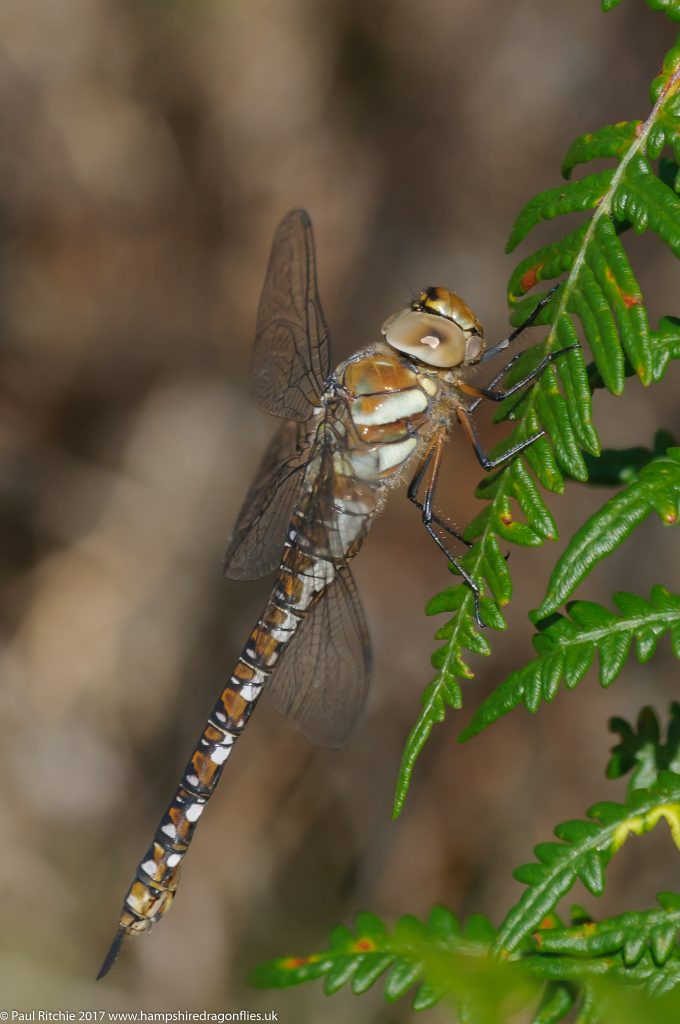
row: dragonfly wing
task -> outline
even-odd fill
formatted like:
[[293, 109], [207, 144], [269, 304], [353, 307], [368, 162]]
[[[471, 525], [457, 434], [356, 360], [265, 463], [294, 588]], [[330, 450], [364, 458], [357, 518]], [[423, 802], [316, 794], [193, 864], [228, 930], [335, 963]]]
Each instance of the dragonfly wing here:
[[369, 689], [371, 670], [370, 642], [364, 615], [351, 572], [346, 565], [339, 565], [335, 579], [322, 594], [299, 626], [268, 685], [267, 691], [277, 710], [293, 719], [311, 741], [328, 746], [339, 746], [347, 741], [358, 723]]
[[365, 538], [374, 515], [381, 501], [381, 494], [370, 481], [360, 479], [355, 475], [347, 447], [346, 433], [339, 433], [333, 410], [327, 410], [326, 417], [320, 424], [316, 433], [314, 449], [310, 454], [310, 486], [305, 488], [300, 507], [303, 523], [296, 539], [296, 547], [302, 552], [342, 564], [354, 556]]
[[252, 365], [252, 392], [255, 402], [268, 413], [284, 418], [303, 422], [310, 418], [319, 405], [330, 370], [330, 358], [328, 332], [317, 290], [314, 243], [310, 218], [304, 210], [296, 209], [287, 214], [277, 228], [258, 310]]
[[268, 574], [279, 566], [287, 529], [304, 474], [304, 469], [307, 462], [304, 433], [297, 422], [285, 421], [277, 430], [264, 455], [237, 519], [223, 565], [224, 575], [232, 579], [254, 579]]

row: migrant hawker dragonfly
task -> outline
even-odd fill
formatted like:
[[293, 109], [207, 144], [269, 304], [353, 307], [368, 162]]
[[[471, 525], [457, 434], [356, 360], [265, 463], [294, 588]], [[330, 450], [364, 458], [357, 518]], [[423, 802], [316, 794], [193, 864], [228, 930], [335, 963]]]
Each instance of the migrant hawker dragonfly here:
[[[481, 625], [478, 586], [449, 548], [445, 534], [464, 540], [432, 507], [445, 438], [458, 420], [486, 470], [500, 463], [486, 458], [470, 416], [482, 398], [501, 399], [530, 383], [564, 349], [549, 355], [528, 376], [507, 390], [494, 390], [506, 371], [506, 365], [486, 389], [466, 382], [466, 371], [505, 349], [535, 318], [546, 297], [522, 326], [490, 349], [485, 349], [482, 326], [466, 303], [454, 293], [439, 287], [428, 288], [382, 325], [383, 340], [361, 350], [331, 372], [328, 332], [317, 292], [314, 246], [310, 219], [303, 210], [291, 211], [276, 230], [258, 311], [252, 365], [252, 395], [259, 406], [282, 421], [264, 457], [238, 517], [223, 567], [228, 578], [251, 579], [277, 571], [271, 595], [208, 719], [198, 743], [125, 898], [118, 931], [99, 973], [102, 978], [116, 961], [124, 938], [148, 930], [172, 905], [180, 870], [198, 820], [263, 690], [315, 742], [334, 746], [346, 741], [356, 725], [368, 693], [371, 652], [366, 625], [349, 566], [392, 488], [412, 473], [408, 496], [421, 512], [423, 524], [474, 593], [477, 618]], [[506, 460], [534, 441], [538, 433], [507, 453]]]

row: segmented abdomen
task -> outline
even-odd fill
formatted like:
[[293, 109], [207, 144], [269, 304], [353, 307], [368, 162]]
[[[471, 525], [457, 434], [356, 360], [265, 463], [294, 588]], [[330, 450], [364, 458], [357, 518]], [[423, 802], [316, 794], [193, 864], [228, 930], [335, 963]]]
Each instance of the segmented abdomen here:
[[[245, 727], [267, 680], [307, 611], [333, 579], [335, 568], [329, 561], [303, 553], [288, 539], [276, 583], [262, 615], [244, 647], [234, 672], [215, 705], [173, 798], [158, 826], [152, 844], [138, 866], [135, 878], [126, 896], [120, 920], [121, 933], [133, 934], [146, 930], [170, 908], [178, 884], [181, 865], [204, 807], [215, 788], [235, 742]], [[299, 525], [294, 516], [290, 536], [295, 537], [295, 527]]]

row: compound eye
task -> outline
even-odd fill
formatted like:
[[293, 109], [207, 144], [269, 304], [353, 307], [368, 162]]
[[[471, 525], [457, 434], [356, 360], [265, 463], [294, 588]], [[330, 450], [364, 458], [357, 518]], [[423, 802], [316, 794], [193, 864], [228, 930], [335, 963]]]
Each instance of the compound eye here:
[[466, 346], [465, 361], [466, 363], [470, 364], [478, 362], [484, 351], [484, 341], [482, 337], [476, 334], [472, 334], [467, 340]]
[[429, 365], [441, 368], [451, 368], [462, 364], [466, 354], [465, 336], [458, 325], [440, 316], [412, 310], [406, 310], [388, 319], [383, 326], [382, 331], [391, 346]]

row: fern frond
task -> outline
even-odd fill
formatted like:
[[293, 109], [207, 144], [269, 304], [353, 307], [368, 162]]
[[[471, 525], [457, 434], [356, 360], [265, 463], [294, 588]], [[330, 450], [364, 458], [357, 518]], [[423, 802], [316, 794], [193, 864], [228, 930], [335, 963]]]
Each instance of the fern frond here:
[[[662, 380], [670, 362], [680, 358], [680, 318], [670, 317], [660, 318], [658, 331], [650, 330], [650, 340], [652, 371], [652, 376], [655, 383]], [[590, 387], [593, 391], [605, 387], [604, 382], [595, 364], [591, 362], [587, 368], [588, 379]], [[624, 364], [624, 372], [626, 377], [634, 375], [635, 371], [627, 358]]]
[[636, 1024], [649, 1021], [655, 1024], [677, 1024], [680, 1005], [677, 993], [680, 982], [680, 957], [676, 952], [659, 967], [648, 951], [634, 966], [626, 965], [620, 953], [592, 958], [551, 955], [528, 957], [522, 960], [522, 966], [537, 977], [545, 979], [560, 979], [578, 984], [582, 1001], [578, 1018], [579, 1024], [586, 1021], [605, 1021], [620, 1024], [626, 1021]]
[[[505, 951], [499, 959], [492, 949], [497, 934], [485, 916], [473, 915], [462, 929], [456, 917], [444, 907], [434, 907], [426, 923], [411, 915], [401, 917], [392, 931], [373, 913], [358, 914], [354, 928], [334, 927], [326, 950], [302, 957], [282, 957], [257, 966], [250, 983], [259, 988], [285, 988], [324, 978], [324, 994], [332, 995], [348, 984], [355, 995], [362, 995], [383, 978], [385, 1001], [394, 1002], [413, 991], [413, 1009], [424, 1010], [444, 1000], [454, 1005], [459, 1021], [505, 1023], [509, 1005], [516, 1009], [539, 1001], [532, 1024], [558, 1024], [578, 1004], [587, 1008], [593, 979], [599, 979], [599, 1005], [605, 1005], [622, 985], [658, 997], [680, 985], [680, 957], [676, 940], [680, 925], [680, 896], [666, 892], [659, 895], [659, 908], [568, 928], [555, 923], [555, 915], [548, 914], [541, 927], [515, 951]], [[666, 1020], [663, 1002], [641, 1002], [634, 1013], [617, 1017], [617, 1022], [646, 1020], [651, 1011], [660, 1022]], [[679, 1004], [676, 998], [670, 1005], [677, 1014]], [[607, 979], [618, 987], [606, 986]]]
[[[640, 121], [625, 122], [623, 121], [580, 136], [572, 143], [567, 152], [562, 163], [562, 174], [565, 180], [569, 180], [572, 172], [576, 166], [598, 159], [613, 158], [619, 160], [623, 157], [633, 142], [642, 125]], [[613, 175], [613, 170], [608, 173]]]
[[478, 708], [469, 724], [460, 735], [460, 741], [466, 741], [522, 703], [533, 713], [537, 710], [542, 700], [553, 701], [562, 679], [569, 690], [575, 688], [590, 668], [597, 651], [600, 660], [599, 679], [601, 685], [607, 687], [615, 681], [630, 653], [633, 640], [637, 643], [637, 658], [642, 664], [650, 659], [661, 636], [666, 632], [670, 634], [674, 655], [680, 659], [680, 596], [671, 593], [663, 586], [654, 586], [649, 601], [631, 593], [620, 592], [612, 596], [619, 612], [615, 614], [593, 602], [577, 601], [568, 607], [569, 618], [557, 614], [538, 623], [539, 632], [532, 640], [538, 656], [528, 664], [513, 672]]
[[264, 988], [283, 988], [324, 977], [324, 992], [330, 996], [349, 983], [354, 994], [363, 994], [388, 972], [385, 982], [385, 997], [389, 1003], [401, 998], [414, 987], [413, 1008], [419, 1010], [433, 1006], [445, 996], [446, 989], [428, 980], [428, 962], [444, 953], [455, 978], [455, 956], [481, 958], [488, 954], [495, 932], [489, 921], [481, 915], [472, 916], [463, 929], [457, 918], [444, 907], [434, 907], [425, 923], [410, 914], [401, 917], [391, 932], [375, 914], [363, 913], [357, 914], [354, 931], [340, 925], [331, 932], [328, 949], [305, 957], [284, 957], [258, 966], [251, 979], [253, 985]]
[[670, 448], [666, 454], [653, 460], [641, 469], [638, 476], [603, 505], [574, 535], [556, 564], [550, 578], [546, 596], [535, 614], [537, 618], [545, 618], [561, 605], [600, 561], [612, 553], [652, 512], [656, 512], [664, 525], [675, 525], [680, 515], [680, 448]]
[[587, 811], [590, 820], [568, 821], [556, 827], [555, 834], [559, 841], [539, 844], [535, 849], [537, 862], [524, 865], [514, 872], [514, 877], [528, 887], [518, 902], [508, 913], [498, 932], [494, 946], [496, 952], [508, 954], [519, 947], [579, 879], [593, 895], [601, 896], [605, 882], [605, 869], [611, 858], [623, 844], [629, 835], [641, 835], [651, 830], [661, 818], [667, 821], [676, 846], [680, 847], [680, 776], [666, 771], [649, 789], [633, 791], [625, 804], [606, 802], [596, 804]]
[[665, 743], [661, 743], [661, 733], [658, 718], [650, 706], [645, 707], [639, 712], [636, 729], [623, 718], [615, 717], [609, 721], [610, 730], [619, 734], [620, 742], [612, 748], [606, 771], [607, 778], [618, 779], [630, 772], [629, 790], [649, 786], [657, 779], [660, 772], [669, 770], [680, 774], [680, 703], [674, 702], [670, 705], [667, 739]]
[[548, 954], [565, 954], [578, 958], [610, 955], [620, 953], [626, 967], [636, 966], [646, 952], [650, 952], [656, 966], [663, 966], [673, 953], [678, 954], [677, 938], [680, 934], [680, 895], [667, 892], [658, 895], [659, 907], [651, 910], [626, 913], [597, 922], [590, 922], [574, 927], [553, 928], [537, 931], [533, 937], [536, 949]]
[[[525, 376], [547, 353], [578, 344], [576, 321], [580, 323], [594, 355], [597, 375], [613, 393], [621, 393], [629, 364], [646, 384], [658, 378], [680, 345], [675, 322], [664, 323], [658, 338], [650, 331], [641, 293], [618, 234], [630, 221], [637, 230], [649, 227], [680, 253], [680, 202], [667, 182], [653, 174], [647, 150], [653, 142], [655, 159], [665, 146], [676, 152], [680, 112], [677, 107], [680, 84], [680, 46], [668, 55], [661, 78], [654, 84], [656, 104], [644, 124], [620, 124], [579, 139], [566, 156], [565, 169], [568, 175], [577, 164], [604, 155], [617, 159], [617, 166], [536, 197], [521, 212], [508, 245], [513, 249], [536, 223], [570, 212], [593, 211], [590, 219], [570, 234], [525, 258], [513, 273], [508, 290], [516, 324], [524, 320], [542, 295], [521, 299], [540, 281], [566, 274], [564, 281], [540, 312], [535, 323], [552, 325], [543, 343], [523, 353], [505, 377], [506, 386]], [[491, 454], [495, 459], [542, 429], [546, 434], [513, 462], [485, 481], [476, 492], [487, 503], [465, 533], [474, 543], [461, 562], [485, 594], [482, 603], [482, 620], [494, 629], [505, 629], [501, 608], [511, 599], [512, 585], [499, 541], [534, 546], [556, 536], [555, 524], [535, 482], [558, 494], [564, 487], [564, 474], [585, 482], [588, 474], [584, 454], [599, 455], [599, 442], [591, 420], [591, 387], [580, 347], [573, 348], [548, 368], [529, 391], [501, 402], [497, 418], [514, 422], [512, 432]], [[428, 614], [447, 612], [453, 617], [435, 636], [446, 643], [432, 657], [436, 675], [422, 696], [422, 710], [405, 744], [392, 813], [398, 817], [405, 801], [415, 763], [435, 723], [443, 721], [447, 709], [462, 705], [461, 681], [473, 677], [467, 654], [489, 654], [490, 644], [476, 626], [473, 596], [466, 586], [447, 589], [428, 604]]]

